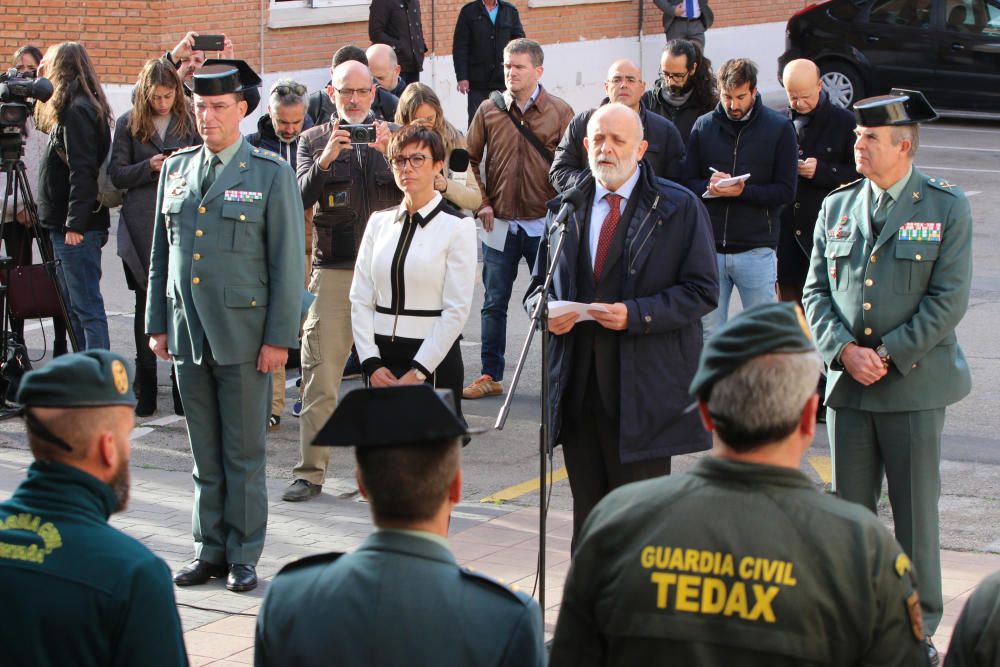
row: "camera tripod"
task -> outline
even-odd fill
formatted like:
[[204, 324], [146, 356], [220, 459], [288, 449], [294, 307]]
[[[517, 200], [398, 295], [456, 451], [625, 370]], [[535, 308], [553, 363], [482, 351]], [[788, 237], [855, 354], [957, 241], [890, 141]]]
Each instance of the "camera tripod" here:
[[[0, 211], [0, 238], [4, 238], [7, 224], [19, 224], [14, 218], [18, 209], [23, 210], [28, 217], [28, 228], [38, 249], [47, 278], [55, 288], [59, 309], [58, 315], [66, 324], [66, 331], [72, 350], [77, 351], [79, 347], [71, 325], [63, 292], [56, 277], [56, 264], [50, 240], [40, 226], [36, 206], [28, 181], [25, 166], [21, 159], [23, 141], [16, 146], [3, 146], [0, 156], [0, 172], [6, 177], [6, 186]], [[12, 317], [9, 306], [10, 281], [14, 260], [5, 254], [0, 256], [0, 274], [3, 278], [0, 288], [0, 363], [5, 371], [0, 371], [0, 420], [17, 415], [20, 409], [10, 401], [12, 384], [20, 378], [11, 377], [6, 371], [10, 350], [13, 345], [23, 346], [24, 342], [18, 334], [12, 330]], [[4, 247], [5, 252], [10, 254], [10, 248]], [[8, 223], [8, 210], [12, 219]], [[5, 136], [4, 143], [9, 139]]]

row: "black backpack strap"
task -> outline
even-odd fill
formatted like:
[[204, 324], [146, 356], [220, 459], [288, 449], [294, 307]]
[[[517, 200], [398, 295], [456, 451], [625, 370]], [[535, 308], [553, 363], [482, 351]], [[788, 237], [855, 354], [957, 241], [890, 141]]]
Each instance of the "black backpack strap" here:
[[518, 120], [507, 106], [502, 94], [496, 90], [490, 93], [490, 100], [496, 105], [498, 109], [506, 113], [510, 120], [519, 131], [549, 164], [553, 162], [554, 156], [539, 139], [523, 122]]

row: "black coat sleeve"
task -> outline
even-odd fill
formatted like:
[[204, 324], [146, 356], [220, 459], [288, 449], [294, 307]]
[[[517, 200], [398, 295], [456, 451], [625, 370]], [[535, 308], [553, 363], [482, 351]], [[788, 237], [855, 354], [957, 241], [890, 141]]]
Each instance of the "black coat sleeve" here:
[[794, 128], [790, 121], [785, 121], [775, 149], [774, 167], [771, 182], [764, 184], [747, 184], [739, 198], [761, 206], [770, 207], [789, 205], [794, 201], [798, 182], [798, 157], [797, 140]]
[[580, 174], [588, 169], [586, 156], [583, 145], [586, 125], [592, 112], [588, 111], [577, 115], [569, 124], [554, 153], [554, 158], [549, 173], [549, 179], [555, 190], [560, 193], [569, 189], [576, 181]]
[[386, 44], [396, 49], [401, 45], [400, 40], [387, 32], [391, 18], [392, 4], [392, 0], [373, 0], [370, 7], [369, 26], [369, 37], [372, 43], [379, 43]]
[[707, 165], [702, 166], [701, 151], [701, 132], [697, 122], [692, 130], [688, 144], [686, 158], [684, 162], [682, 184], [694, 193], [699, 196], [707, 190], [710, 177]]
[[148, 158], [136, 161], [134, 145], [139, 143], [129, 130], [130, 112], [123, 115], [117, 119], [108, 174], [114, 186], [119, 189], [126, 190], [154, 183], [158, 180], [160, 174], [152, 171]]
[[829, 161], [817, 159], [816, 171], [813, 180], [814, 184], [823, 188], [831, 190], [859, 178], [853, 158], [853, 150], [855, 139], [853, 118], [846, 118], [846, 122], [837, 122], [834, 130], [837, 134], [834, 151], [835, 159]]
[[663, 140], [664, 149], [661, 161], [656, 172], [658, 176], [680, 183], [683, 176], [683, 172], [686, 155], [685, 143], [675, 124], [665, 118], [662, 123], [657, 123], [657, 130]]
[[514, 17], [511, 32], [511, 39], [525, 38], [526, 34], [520, 19], [519, 11], [515, 6], [511, 5]]
[[471, 5], [467, 5], [460, 11], [454, 32], [453, 43], [453, 55], [454, 67], [456, 75], [456, 81], [469, 80], [469, 56], [471, 29], [468, 10]]
[[65, 227], [68, 231], [85, 232], [90, 228], [91, 215], [98, 207], [98, 178], [100, 167], [109, 149], [110, 139], [110, 128], [97, 118], [97, 111], [88, 104], [71, 104], [64, 110], [60, 125], [67, 147], [69, 174], [68, 213]]

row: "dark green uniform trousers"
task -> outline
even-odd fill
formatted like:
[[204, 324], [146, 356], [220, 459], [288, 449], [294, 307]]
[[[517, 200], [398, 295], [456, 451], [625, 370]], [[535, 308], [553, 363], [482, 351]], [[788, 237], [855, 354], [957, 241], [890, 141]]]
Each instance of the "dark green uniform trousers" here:
[[266, 459], [266, 430], [271, 398], [270, 375], [256, 371], [256, 361], [229, 365], [219, 365], [214, 359], [206, 341], [203, 363], [198, 364], [189, 357], [175, 357], [178, 385], [187, 419], [189, 439], [194, 461], [195, 498], [192, 521], [196, 558], [213, 563], [256, 565], [263, 549], [267, 520]]
[[875, 513], [884, 476], [888, 481], [888, 493], [893, 515], [896, 538], [914, 564], [924, 621], [924, 632], [932, 636], [939, 625], [943, 611], [938, 504], [941, 486], [940, 478], [941, 438], [945, 414], [945, 408], [905, 412], [874, 412], [845, 408], [828, 410], [828, 425], [833, 457], [833, 485], [843, 499], [861, 504]]

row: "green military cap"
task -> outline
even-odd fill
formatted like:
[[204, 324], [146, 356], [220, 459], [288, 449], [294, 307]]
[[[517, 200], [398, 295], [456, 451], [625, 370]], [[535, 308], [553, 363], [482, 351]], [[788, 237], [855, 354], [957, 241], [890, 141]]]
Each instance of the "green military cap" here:
[[704, 398], [716, 382], [733, 372], [747, 361], [765, 354], [815, 352], [816, 348], [802, 310], [797, 304], [783, 302], [758, 305], [745, 310], [722, 325], [706, 342], [702, 352], [697, 372], [690, 386], [690, 394]]
[[936, 120], [939, 116], [920, 91], [893, 88], [889, 94], [859, 100], [853, 107], [857, 125], [864, 127], [869, 127], [909, 125]]
[[16, 397], [17, 402], [26, 407], [95, 407], [120, 405], [134, 407], [137, 402], [132, 390], [132, 374], [126, 360], [118, 354], [102, 349], [95, 349], [64, 355], [54, 359], [39, 369], [30, 371], [23, 376]]
[[314, 446], [350, 447], [367, 448], [383, 446], [403, 446], [463, 437], [471, 433], [464, 423], [459, 419], [453, 406], [453, 392], [439, 391], [424, 383], [416, 385], [358, 389], [350, 392], [342, 399], [334, 412], [313, 441]]

